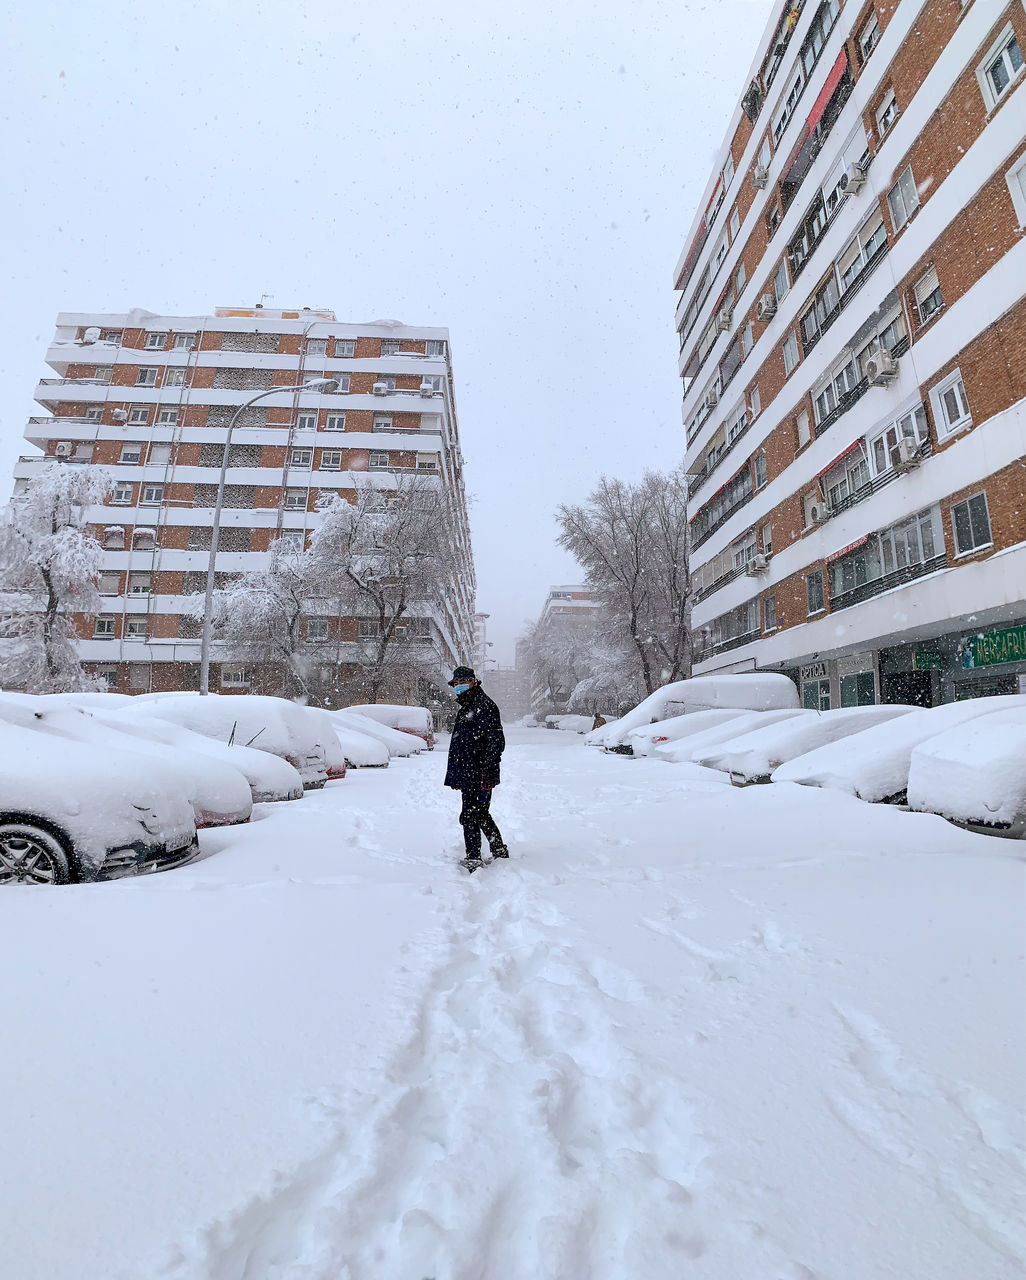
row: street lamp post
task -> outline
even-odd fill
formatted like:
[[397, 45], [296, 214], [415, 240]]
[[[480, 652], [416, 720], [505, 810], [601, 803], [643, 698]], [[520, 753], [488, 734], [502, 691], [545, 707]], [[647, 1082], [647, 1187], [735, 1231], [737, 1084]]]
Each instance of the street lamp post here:
[[286, 387], [274, 387], [258, 394], [237, 409], [228, 427], [220, 473], [212, 526], [210, 551], [206, 577], [204, 611], [201, 640], [200, 675], [200, 695], [209, 694], [209, 669], [212, 632], [212, 604], [215, 576], [215, 567], [226, 478], [232, 433], [245, 409], [265, 398], [275, 395], [307, 390], [333, 391], [338, 387], [337, 379], [321, 378]]

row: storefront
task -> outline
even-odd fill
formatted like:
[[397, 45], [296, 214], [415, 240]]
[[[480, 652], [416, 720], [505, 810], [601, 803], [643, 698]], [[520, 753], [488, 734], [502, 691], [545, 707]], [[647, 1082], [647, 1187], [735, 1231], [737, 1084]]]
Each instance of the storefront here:
[[912, 645], [899, 646], [882, 650], [879, 657], [881, 700], [888, 703], [903, 703], [928, 707], [969, 698], [1019, 693], [1026, 693], [1026, 620], [1010, 625], [982, 631], [954, 633]]

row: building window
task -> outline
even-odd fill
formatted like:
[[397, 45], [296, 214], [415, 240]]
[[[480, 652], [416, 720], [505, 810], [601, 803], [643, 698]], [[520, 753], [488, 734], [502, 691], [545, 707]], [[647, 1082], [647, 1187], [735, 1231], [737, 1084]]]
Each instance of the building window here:
[[150, 529], [136, 529], [133, 536], [133, 545], [136, 550], [141, 551], [150, 551], [154, 550], [156, 540], [154, 531]]
[[310, 641], [322, 641], [328, 639], [328, 620], [324, 618], [312, 618], [307, 620], [306, 625], [306, 638]]
[[91, 406], [86, 409], [84, 416], [86, 421], [97, 422], [102, 420], [102, 407], [96, 406]]
[[1017, 162], [1006, 174], [1006, 181], [1008, 185], [1014, 208], [1018, 217], [1020, 229], [1026, 229], [1026, 156], [1020, 158]]
[[306, 344], [306, 352], [308, 357], [326, 357], [328, 341], [326, 338], [308, 338]]
[[85, 379], [83, 380], [106, 384], [109, 384], [112, 378], [113, 370], [112, 366], [97, 366], [91, 379]]
[[336, 390], [333, 394], [341, 394], [348, 393], [350, 389], [350, 374], [334, 372], [330, 375], [338, 384]]
[[285, 490], [284, 508], [288, 510], [306, 510], [307, 506], [307, 491], [304, 489], [290, 488]]
[[817, 711], [825, 711], [830, 710], [830, 681], [826, 678], [802, 681], [802, 702], [805, 709]]
[[316, 430], [317, 424], [317, 412], [305, 412], [297, 414], [297, 420], [296, 425], [298, 430]]
[[172, 409], [164, 408], [157, 411], [157, 421], [159, 425], [175, 425], [178, 421], [178, 409]]
[[359, 619], [358, 626], [358, 630], [359, 638], [364, 639], [377, 638], [379, 635], [379, 622], [374, 619]]
[[799, 449], [810, 443], [811, 438], [810, 419], [807, 411], [803, 410], [798, 413], [795, 422]]
[[386, 432], [393, 430], [393, 420], [391, 416], [383, 415], [375, 415], [372, 422], [372, 430]]
[[882, 139], [886, 134], [899, 115], [898, 107], [894, 90], [890, 89], [875, 114], [878, 136]]
[[416, 456], [416, 469], [419, 471], [429, 471], [434, 472], [438, 471], [438, 454], [430, 454], [418, 453]]
[[109, 526], [104, 530], [103, 539], [103, 549], [120, 550], [124, 549], [125, 543], [125, 531], [123, 527], [119, 526]]
[[740, 337], [742, 357], [746, 358], [752, 349], [754, 338], [753, 323], [749, 321], [744, 327], [741, 333]]
[[345, 413], [328, 413], [326, 420], [326, 430], [331, 431], [345, 431], [346, 417]]
[[972, 424], [972, 419], [960, 371], [956, 369], [932, 389], [930, 393], [936, 422], [942, 434], [946, 434]]
[[186, 385], [186, 370], [183, 368], [172, 368], [166, 370], [164, 383], [165, 387], [180, 387]]
[[140, 505], [154, 506], [162, 504], [164, 493], [164, 486], [161, 484], [148, 484], [142, 486], [142, 494]]
[[129, 592], [130, 595], [146, 595], [150, 594], [151, 588], [151, 575], [148, 573], [131, 573], [128, 580]]
[[283, 530], [279, 536], [278, 540], [282, 546], [291, 552], [302, 553], [305, 548], [305, 532], [302, 530]]
[[977, 69], [977, 76], [988, 108], [993, 108], [1006, 95], [1014, 81], [1021, 75], [1023, 68], [1023, 58], [1019, 44], [1009, 23]]
[[174, 335], [173, 342], [173, 349], [180, 350], [192, 350], [195, 346], [195, 341], [196, 335], [193, 333], [179, 333]]
[[128, 617], [124, 636], [127, 639], [144, 640], [148, 638], [148, 618]]
[[774, 294], [779, 305], [789, 291], [790, 287], [786, 262], [786, 260], [782, 260], [773, 278], [773, 284]]
[[801, 319], [802, 337], [806, 352], [816, 343], [822, 334], [833, 322], [840, 313], [838, 286], [832, 273], [814, 296], [812, 305]]
[[145, 340], [145, 348], [148, 350], [159, 350], [164, 348], [166, 341], [166, 335], [162, 333], [147, 333]]
[[308, 470], [312, 467], [313, 450], [310, 448], [293, 448], [291, 452], [290, 461], [290, 467], [294, 469], [303, 469]]
[[917, 448], [925, 442], [929, 436], [925, 408], [920, 404], [901, 415], [881, 432], [869, 438], [869, 452], [872, 462], [874, 475], [879, 476], [892, 468], [897, 458], [897, 445], [900, 440], [909, 440]]
[[320, 457], [320, 469], [337, 471], [341, 469], [342, 461], [342, 450], [322, 450]]
[[150, 445], [148, 457], [148, 462], [151, 464], [166, 465], [170, 460], [171, 445], [164, 443], [155, 443]]
[[881, 32], [875, 10], [861, 29], [858, 36], [858, 47], [860, 62], [865, 63], [878, 43], [881, 36]]
[[739, 232], [740, 226], [740, 215], [735, 205], [731, 212], [728, 223], [731, 241], [735, 239]]
[[740, 297], [747, 279], [745, 265], [743, 260], [739, 265], [735, 273], [735, 285], [736, 297]]
[[444, 340], [427, 340], [425, 343], [425, 355], [431, 357], [444, 357], [446, 353], [446, 344]]
[[369, 467], [372, 469], [384, 469], [389, 467], [389, 454], [386, 452], [371, 452], [369, 456]]
[[774, 144], [778, 146], [804, 87], [804, 81], [802, 71], [799, 66], [785, 92], [784, 100], [772, 122], [772, 131]]
[[770, 595], [764, 598], [763, 605], [763, 628], [765, 632], [770, 632], [775, 630], [777, 626], [776, 604], [775, 595]]
[[336, 358], [351, 358], [355, 356], [356, 347], [356, 343], [355, 339], [340, 339], [336, 338], [335, 347], [335, 352]]
[[239, 666], [221, 666], [220, 679], [221, 687], [250, 687], [250, 674], [247, 668]]
[[752, 420], [761, 412], [761, 398], [758, 386], [756, 385], [750, 389], [749, 398]]
[[862, 274], [867, 267], [876, 257], [886, 243], [886, 234], [882, 215], [877, 209], [866, 221], [838, 258], [836, 268], [842, 291], [846, 291]]
[[128, 422], [131, 424], [147, 424], [149, 416], [149, 406], [136, 406], [130, 409], [128, 416]]
[[124, 482], [120, 481], [114, 484], [111, 500], [112, 505], [131, 505], [133, 496], [133, 485], [129, 482]]
[[98, 588], [100, 596], [117, 596], [120, 592], [120, 574], [116, 572], [101, 572], [99, 576]]
[[814, 408], [817, 424], [821, 423], [840, 407], [844, 398], [853, 390], [860, 379], [859, 368], [849, 354], [846, 358], [846, 362], [830, 379], [814, 399]]
[[137, 386], [155, 386], [157, 381], [158, 368], [147, 367], [138, 369], [136, 383]]
[[396, 387], [396, 379], [395, 375], [377, 375], [375, 381], [375, 387], [382, 387], [387, 391], [395, 391]]
[[908, 222], [919, 206], [918, 191], [909, 164], [889, 192], [887, 198], [893, 227], [896, 233]]
[[129, 688], [138, 691], [150, 691], [152, 664], [144, 663], [131, 663], [129, 667]]
[[919, 315], [920, 325], [924, 325], [936, 315], [944, 305], [936, 269], [932, 267], [927, 273], [914, 287], [914, 294]]
[[143, 447], [142, 443], [124, 443], [121, 448], [119, 460], [119, 464], [138, 464], [141, 459], [142, 451]]
[[101, 341], [120, 347], [122, 340], [122, 335], [121, 331], [101, 331]]
[[993, 542], [985, 493], [981, 493], [952, 506], [951, 510], [956, 549], [956, 553], [961, 555], [991, 546]]
[[397, 356], [400, 352], [400, 342], [396, 339], [381, 339], [381, 356], [386, 357]]
[[98, 678], [104, 682], [107, 691], [114, 691], [117, 687], [117, 668], [113, 666], [97, 667], [94, 673]]
[[762, 553], [767, 556], [771, 555], [773, 550], [772, 533], [772, 526], [769, 522], [762, 526], [761, 532], [762, 544]]
[[816, 570], [806, 576], [807, 590], [807, 614], [811, 615], [823, 611], [825, 607], [823, 576], [822, 570]]
[[441, 392], [443, 388], [443, 377], [440, 375], [425, 375], [422, 379], [422, 389], [428, 387], [435, 392]]
[[757, 490], [766, 484], [767, 477], [766, 456], [764, 451], [761, 451], [755, 455], [753, 460], [754, 486]]
[[98, 615], [94, 621], [94, 638], [100, 638], [104, 639], [113, 638], [115, 634], [115, 618], [111, 615]]
[[786, 374], [788, 375], [792, 372], [799, 362], [799, 354], [796, 334], [793, 330], [787, 337], [783, 344], [783, 357]]

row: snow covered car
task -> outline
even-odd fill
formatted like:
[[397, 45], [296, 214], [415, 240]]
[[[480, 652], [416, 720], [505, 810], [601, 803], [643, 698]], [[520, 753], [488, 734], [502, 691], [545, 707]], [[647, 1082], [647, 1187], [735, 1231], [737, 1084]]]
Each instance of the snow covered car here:
[[125, 752], [103, 749], [0, 721], [0, 755], [5, 763], [0, 775], [0, 884], [60, 884], [111, 879], [165, 869], [187, 863], [198, 854], [193, 810], [187, 795], [171, 778], [157, 778], [151, 764]]
[[749, 713], [736, 709], [721, 708], [699, 711], [673, 717], [630, 731], [624, 746], [630, 747], [630, 754], [637, 756], [653, 755], [662, 744], [676, 742], [710, 728], [736, 719]]
[[426, 708], [413, 706], [385, 704], [360, 704], [343, 709], [349, 712], [359, 714], [395, 730], [414, 735], [422, 739], [430, 751], [434, 747], [434, 729], [430, 712]]
[[1026, 840], [1026, 707], [1014, 707], [992, 712], [947, 730], [913, 748], [908, 776], [907, 799], [910, 809], [937, 814], [960, 826], [980, 833]]
[[717, 724], [679, 740], [656, 745], [651, 753], [657, 758], [673, 762], [698, 762], [702, 756], [712, 748], [756, 729], [814, 714], [797, 707], [767, 711], [746, 712], [731, 720]]
[[325, 713], [329, 716], [337, 731], [341, 728], [368, 736], [385, 745], [390, 756], [407, 756], [419, 753], [424, 749], [423, 742], [418, 736], [393, 729], [371, 718], [346, 711], [330, 711]]
[[598, 741], [608, 750], [631, 755], [627, 742], [628, 734], [634, 729], [689, 713], [710, 709], [736, 709], [752, 711], [798, 708], [799, 702], [796, 686], [788, 677], [778, 673], [736, 674], [701, 676], [671, 683], [654, 692], [614, 723], [597, 731]]
[[96, 749], [101, 754], [109, 750], [145, 758], [139, 762], [149, 761], [156, 782], [169, 781], [185, 793], [192, 804], [197, 828], [237, 824], [249, 821], [252, 810], [252, 799], [248, 782], [239, 771], [228, 764], [143, 737], [133, 736], [112, 727], [79, 706], [51, 706], [44, 698], [0, 694], [0, 720], [34, 732], [71, 740]]
[[595, 718], [591, 716], [568, 714], [546, 716], [546, 727], [572, 733], [583, 734], [590, 732]]
[[696, 762], [728, 773], [734, 786], [769, 783], [772, 772], [782, 764], [820, 746], [849, 737], [869, 728], [913, 711], [913, 707], [900, 704], [883, 704], [830, 710], [821, 712], [809, 711], [803, 715], [770, 725], [763, 724], [751, 731], [705, 750], [694, 758]]
[[387, 767], [390, 758], [388, 749], [383, 743], [369, 734], [345, 727], [331, 718], [331, 713], [319, 709], [317, 714], [324, 717], [325, 733], [330, 736], [338, 743], [340, 752], [345, 765], [355, 768], [366, 767]]
[[853, 737], [819, 747], [778, 767], [771, 776], [773, 782], [791, 781], [810, 786], [839, 789], [869, 802], [903, 803], [906, 797], [912, 753], [916, 747], [948, 729], [975, 719], [993, 711], [1026, 706], [1026, 695], [1002, 695], [967, 700], [916, 711], [865, 730]]
[[263, 695], [204, 695], [183, 693], [178, 694], [143, 695], [136, 699], [137, 705], [147, 707], [153, 715], [223, 742], [250, 746], [280, 757], [297, 769], [307, 790], [323, 787], [327, 781], [325, 731], [322, 723], [306, 709], [284, 699]]
[[238, 770], [248, 782], [253, 803], [265, 803], [291, 801], [301, 798], [304, 793], [303, 781], [297, 770], [285, 760], [273, 754], [238, 744], [228, 744], [147, 713], [145, 705], [137, 707], [134, 699], [128, 699], [128, 705], [109, 711], [98, 710], [91, 712], [95, 718], [124, 733], [150, 739], [181, 751], [213, 759], [229, 765]]

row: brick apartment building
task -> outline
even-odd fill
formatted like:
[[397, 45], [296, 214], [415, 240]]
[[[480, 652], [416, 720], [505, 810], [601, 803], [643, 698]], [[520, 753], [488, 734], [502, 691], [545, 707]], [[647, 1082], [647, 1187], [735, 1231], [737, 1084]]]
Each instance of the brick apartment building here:
[[[575, 633], [593, 628], [601, 604], [590, 587], [579, 585], [563, 585], [551, 587], [538, 619], [535, 635], [544, 642], [558, 640], [562, 637], [572, 639]], [[558, 669], [540, 664], [534, 659], [530, 676], [530, 710], [536, 715], [563, 713], [574, 687], [565, 683], [569, 676], [560, 663]], [[522, 661], [518, 646], [518, 667]]]
[[801, 686], [804, 705], [817, 708], [879, 701], [932, 703], [1026, 687], [1026, 97], [1024, 0], [791, 0], [778, 8], [762, 40], [676, 272], [693, 574], [696, 671], [787, 670]]
[[[115, 484], [107, 504], [88, 513], [91, 530], [103, 545], [102, 613], [77, 619], [83, 664], [121, 692], [198, 688], [199, 623], [183, 614], [183, 597], [204, 588], [219, 473], [230, 421], [237, 408], [265, 388], [287, 387], [323, 376], [338, 380], [336, 392], [283, 392], [245, 410], [232, 437], [216, 566], [218, 582], [267, 563], [271, 542], [279, 538], [303, 548], [319, 517], [316, 505], [321, 494], [352, 492], [360, 474], [386, 493], [398, 473], [426, 473], [443, 493], [458, 581], [453, 599], [425, 602], [409, 621], [418, 654], [442, 677], [471, 650], [474, 578], [447, 330], [394, 323], [342, 324], [330, 311], [218, 308], [212, 316], [169, 317], [137, 310], [124, 314], [61, 313], [45, 359], [57, 376], [42, 379], [35, 396], [49, 415], [30, 419], [25, 435], [48, 459], [107, 468]], [[354, 644], [378, 628], [372, 619], [311, 617], [304, 622], [307, 639], [323, 649], [321, 684], [344, 683]], [[211, 690], [258, 689], [271, 675], [240, 664], [214, 647]], [[21, 457], [15, 471], [15, 493], [24, 492], [43, 458]]]

